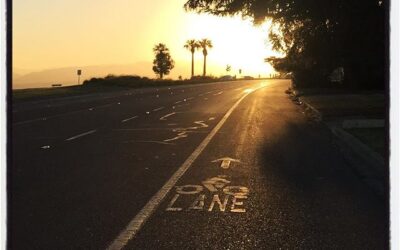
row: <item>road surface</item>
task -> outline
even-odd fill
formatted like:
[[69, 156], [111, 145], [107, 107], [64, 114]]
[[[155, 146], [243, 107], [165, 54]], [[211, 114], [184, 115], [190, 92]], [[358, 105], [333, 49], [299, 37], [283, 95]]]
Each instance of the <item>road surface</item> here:
[[287, 80], [255, 80], [143, 89], [15, 104], [13, 108], [12, 133], [12, 164], [9, 170], [11, 198], [9, 205], [9, 248], [14, 249], [388, 249], [388, 217], [386, 205], [368, 189], [346, 163], [340, 153], [332, 144], [329, 132], [321, 125], [310, 122], [303, 114], [300, 107], [291, 102], [284, 93], [289, 84]]

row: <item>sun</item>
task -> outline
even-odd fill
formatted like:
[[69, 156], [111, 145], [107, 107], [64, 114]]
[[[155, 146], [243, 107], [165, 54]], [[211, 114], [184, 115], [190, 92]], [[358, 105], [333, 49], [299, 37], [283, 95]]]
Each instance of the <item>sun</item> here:
[[[217, 76], [226, 74], [242, 76], [248, 75], [256, 77], [260, 76], [264, 77], [276, 73], [270, 65], [264, 62], [265, 58], [271, 56], [279, 56], [279, 53], [272, 50], [272, 46], [267, 40], [269, 30], [271, 23], [267, 21], [263, 24], [255, 27], [250, 20], [243, 20], [240, 16], [230, 17], [219, 17], [208, 15], [201, 15], [189, 13], [187, 19], [187, 31], [182, 38], [183, 40], [193, 38], [197, 39], [208, 38], [213, 41], [213, 46], [207, 58], [208, 66], [208, 72]], [[199, 66], [202, 64], [202, 53], [197, 53], [196, 62]], [[227, 64], [231, 66], [231, 71], [227, 72], [226, 68]]]

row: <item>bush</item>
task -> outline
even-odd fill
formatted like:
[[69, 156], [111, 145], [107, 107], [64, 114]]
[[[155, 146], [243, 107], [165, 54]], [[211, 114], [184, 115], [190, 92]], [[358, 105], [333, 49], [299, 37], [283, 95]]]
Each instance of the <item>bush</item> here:
[[88, 87], [100, 86], [103, 87], [139, 87], [167, 85], [182, 84], [187, 84], [204, 83], [220, 81], [221, 80], [213, 76], [195, 76], [190, 79], [181, 80], [165, 79], [151, 79], [147, 77], [142, 77], [135, 75], [130, 76], [128, 75], [117, 76], [110, 74], [103, 78], [97, 78], [95, 77], [90, 79], [83, 82], [83, 86]]

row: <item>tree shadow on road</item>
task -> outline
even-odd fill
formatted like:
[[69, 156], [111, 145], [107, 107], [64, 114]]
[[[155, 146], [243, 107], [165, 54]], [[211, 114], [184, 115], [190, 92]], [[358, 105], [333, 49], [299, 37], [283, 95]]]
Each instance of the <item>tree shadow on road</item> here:
[[261, 168], [262, 177], [266, 181], [265, 185], [268, 192], [266, 203], [273, 207], [271, 211], [284, 211], [300, 221], [301, 226], [297, 230], [304, 230], [299, 237], [306, 237], [317, 238], [329, 246], [333, 242], [339, 246], [351, 249], [361, 249], [365, 247], [372, 249], [386, 249], [388, 245], [388, 214], [386, 204], [373, 193], [359, 178], [352, 170], [338, 150], [333, 144], [329, 131], [320, 124], [299, 123], [286, 123], [279, 129], [279, 133], [271, 134], [267, 133], [263, 148], [260, 153], [262, 157]]

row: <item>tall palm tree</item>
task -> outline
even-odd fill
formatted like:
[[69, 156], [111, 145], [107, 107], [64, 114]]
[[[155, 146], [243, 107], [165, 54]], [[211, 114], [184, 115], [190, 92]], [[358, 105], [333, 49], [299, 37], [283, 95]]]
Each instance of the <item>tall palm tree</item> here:
[[185, 46], [184, 44], [184, 48], [188, 49], [191, 53], [192, 55], [192, 59], [191, 74], [192, 79], [194, 75], [194, 54], [196, 50], [197, 49], [201, 46], [199, 44], [196, 40], [192, 39], [191, 40], [187, 40]]
[[211, 40], [207, 39], [203, 39], [199, 41], [200, 48], [201, 47], [203, 50], [204, 59], [203, 68], [203, 76], [206, 76], [206, 58], [208, 54], [208, 49], [212, 48], [213, 46]]

